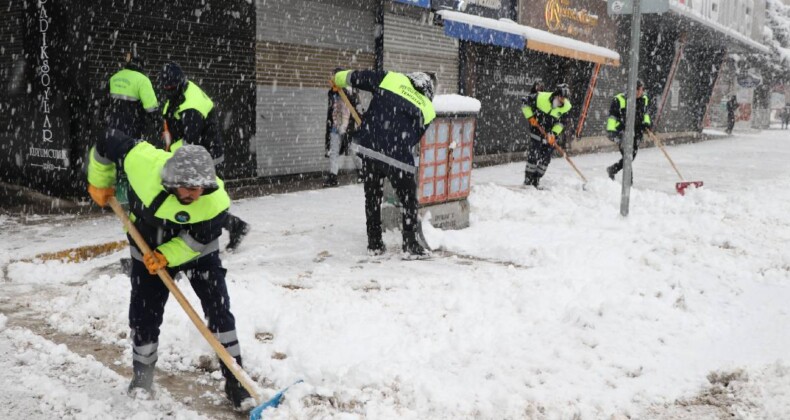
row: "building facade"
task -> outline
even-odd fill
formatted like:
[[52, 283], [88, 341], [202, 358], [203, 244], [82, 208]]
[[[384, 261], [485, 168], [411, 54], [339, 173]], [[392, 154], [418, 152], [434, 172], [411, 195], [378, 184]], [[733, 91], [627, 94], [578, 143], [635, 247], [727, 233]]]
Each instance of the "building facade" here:
[[[190, 79], [199, 84], [217, 103], [225, 144], [228, 180], [237, 180], [317, 173], [325, 169], [324, 134], [330, 72], [334, 68], [437, 72], [439, 94], [458, 93], [481, 100], [475, 144], [475, 156], [483, 158], [525, 151], [527, 125], [520, 113], [521, 100], [538, 79], [549, 89], [561, 82], [571, 85], [573, 108], [566, 123], [568, 139], [603, 137], [610, 98], [625, 88], [631, 17], [608, 15], [604, 0], [264, 0], [206, 0], [191, 7], [148, 0], [50, 0], [43, 2], [8, 0], [0, 12], [0, 179], [58, 196], [84, 196], [84, 160], [95, 134], [104, 125], [98, 116], [107, 97], [107, 79], [120, 68], [125, 53], [134, 48], [147, 60], [146, 72], [155, 81], [158, 70], [168, 61], [179, 61]], [[670, 13], [644, 16], [640, 48], [640, 74], [653, 101], [658, 132], [699, 133], [708, 107], [719, 99], [710, 96], [728, 54], [759, 52], [764, 0], [670, 0]]]
[[228, 178], [254, 177], [255, 154], [250, 152], [250, 140], [255, 132], [255, 8], [246, 1], [222, 1], [222, 7], [213, 7], [207, 2], [192, 8], [149, 0], [45, 1], [35, 2], [11, 0], [5, 2], [0, 19], [3, 35], [0, 39], [0, 140], [0, 180], [24, 185], [55, 196], [82, 196], [85, 190], [84, 172], [85, 158], [98, 130], [104, 129], [100, 112], [109, 97], [108, 82], [111, 75], [120, 69], [126, 55], [134, 46], [145, 61], [145, 72], [156, 84], [156, 75], [165, 62], [176, 61], [181, 65], [189, 79], [201, 86], [212, 98], [218, 108], [225, 141], [226, 169]]

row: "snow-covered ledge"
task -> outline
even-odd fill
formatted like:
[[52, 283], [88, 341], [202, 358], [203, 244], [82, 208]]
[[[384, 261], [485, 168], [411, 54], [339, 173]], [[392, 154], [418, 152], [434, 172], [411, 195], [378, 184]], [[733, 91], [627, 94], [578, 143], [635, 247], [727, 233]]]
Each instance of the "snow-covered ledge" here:
[[455, 94], [448, 94], [446, 95], [438, 95], [433, 98], [433, 105], [437, 114], [475, 114], [479, 113], [481, 106], [480, 101], [474, 98]]

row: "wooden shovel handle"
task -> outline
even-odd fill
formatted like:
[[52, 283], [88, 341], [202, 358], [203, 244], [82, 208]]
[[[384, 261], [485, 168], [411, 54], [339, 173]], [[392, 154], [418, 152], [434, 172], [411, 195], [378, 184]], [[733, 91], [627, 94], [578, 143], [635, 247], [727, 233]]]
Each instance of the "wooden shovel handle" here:
[[[242, 385], [256, 401], [259, 405], [262, 400], [253, 386], [252, 381], [236, 362], [235, 360], [213, 335], [186, 299], [169, 274], [165, 269], [161, 269], [157, 271], [159, 277], [187, 314], [191, 320], [225, 365]], [[115, 197], [111, 197], [109, 203], [116, 215], [121, 221], [137, 245], [144, 254], [151, 252], [151, 249], [129, 218]]]
[[353, 106], [345, 93], [344, 89], [337, 86], [330, 78], [329, 82], [333, 89], [338, 92], [341, 98], [350, 111], [352, 116], [356, 122], [358, 127], [360, 127], [362, 122], [360, 117], [357, 112], [354, 106]]
[[[556, 143], [556, 135], [555, 137], [555, 142], [553, 146], [558, 152], [560, 152], [565, 159], [579, 176], [586, 184], [588, 181], [584, 175], [580, 171], [569, 157], [562, 147]], [[549, 138], [544, 128], [539, 124], [535, 126], [541, 133], [544, 138]]]
[[560, 146], [555, 142], [554, 146], [553, 147], [560, 153], [584, 182], [585, 183], [589, 182], [586, 178], [580, 171], [561, 146]]
[[654, 143], [660, 149], [675, 171], [679, 177], [681, 181], [684, 181], [684, 177], [682, 175], [679, 171], [675, 164], [668, 154], [663, 146], [662, 142], [659, 140], [657, 136], [653, 134], [651, 130], [647, 129], [646, 131], [651, 138]]

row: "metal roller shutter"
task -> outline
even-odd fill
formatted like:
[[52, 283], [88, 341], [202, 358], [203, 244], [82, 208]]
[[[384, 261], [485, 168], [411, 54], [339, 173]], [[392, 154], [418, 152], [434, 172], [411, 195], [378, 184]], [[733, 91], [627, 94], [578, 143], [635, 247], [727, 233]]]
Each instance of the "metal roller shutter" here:
[[459, 60], [458, 43], [456, 39], [445, 36], [441, 27], [432, 24], [428, 19], [428, 14], [424, 12], [415, 17], [404, 16], [391, 13], [386, 13], [384, 17], [384, 69], [405, 73], [415, 71], [431, 71], [437, 73], [438, 88], [436, 94], [443, 94], [458, 93], [458, 82]]
[[324, 145], [328, 82], [331, 70], [337, 66], [359, 69], [374, 67], [374, 28], [375, 16], [372, 2], [357, 0], [322, 0], [314, 1], [296, 0], [257, 0], [256, 5], [258, 14], [256, 57], [257, 88], [256, 119], [257, 130], [254, 145], [257, 155], [257, 176], [268, 176], [323, 171], [329, 164], [324, 157]]

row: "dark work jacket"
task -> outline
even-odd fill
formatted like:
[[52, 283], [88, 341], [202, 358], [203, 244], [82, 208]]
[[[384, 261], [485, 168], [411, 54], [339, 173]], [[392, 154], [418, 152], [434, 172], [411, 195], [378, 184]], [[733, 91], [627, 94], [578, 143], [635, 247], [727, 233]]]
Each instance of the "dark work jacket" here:
[[379, 87], [389, 72], [364, 70], [351, 72], [349, 83], [352, 87], [371, 92], [372, 98], [367, 111], [361, 116], [362, 122], [361, 127], [354, 133], [354, 138], [360, 146], [370, 149], [409, 165], [414, 165], [412, 149], [420, 140], [427, 128], [423, 121], [423, 114], [421, 110], [402, 96]]
[[[645, 130], [651, 128], [651, 119], [649, 113], [649, 98], [645, 92], [641, 97], [637, 98], [635, 105], [634, 137], [635, 141], [641, 141]], [[622, 138], [625, 128], [626, 114], [627, 108], [621, 106], [618, 96], [621, 95], [625, 97], [624, 92], [614, 96], [610, 103], [609, 118], [614, 118], [617, 122], [617, 126], [614, 132], [617, 137]]]
[[[130, 218], [149, 246], [153, 249], [180, 237], [188, 237], [187, 243], [197, 247], [208, 246], [204, 251], [208, 253], [218, 249], [218, 239], [226, 219], [229, 202], [222, 183], [218, 180], [219, 185], [218, 189], [206, 189], [199, 200], [187, 206], [197, 212], [205, 212], [204, 206], [211, 210], [211, 217], [198, 222], [179, 222], [159, 217], [156, 212], [170, 194], [163, 188], [152, 202], [147, 203], [140, 197], [151, 194], [135, 190], [135, 185], [142, 185], [134, 181], [140, 177], [158, 177], [163, 163], [157, 159], [164, 159], [155, 154], [145, 173], [130, 173], [130, 168], [125, 168], [129, 177], [131, 186], [128, 194]], [[101, 165], [95, 161], [97, 157], [103, 160], [105, 164], [113, 163], [121, 169], [130, 153], [144, 153], [139, 148], [149, 147], [157, 153], [171, 155], [146, 144], [139, 145], [140, 141], [134, 139], [116, 130], [108, 130], [98, 136], [95, 152], [98, 156], [91, 156], [91, 165]], [[141, 259], [142, 253], [130, 237], [133, 258]], [[175, 263], [180, 259], [163, 251], [170, 263]], [[213, 205], [218, 198], [222, 206]], [[88, 169], [95, 171], [96, 167]]]
[[[106, 128], [119, 130], [136, 139], [158, 135], [157, 129], [161, 126], [161, 118], [157, 110], [147, 111], [142, 103], [142, 98], [137, 98], [137, 101], [124, 100], [111, 97], [110, 91], [107, 98], [102, 101]], [[131, 64], [127, 64], [123, 69], [140, 73], [140, 76], [148, 80], [141, 68]], [[151, 95], [155, 95], [151, 86], [150, 82], [147, 82], [147, 88]]]
[[186, 95], [197, 95], [204, 92], [192, 82], [189, 82], [190, 87], [184, 92], [171, 101], [163, 100], [164, 117], [174, 142], [181, 140], [186, 144], [199, 145], [205, 147], [213, 158], [216, 166], [224, 160], [224, 145], [217, 115], [217, 107], [216, 103], [205, 118], [197, 109], [189, 107], [180, 111], [180, 119], [177, 118], [178, 110], [187, 100]]

